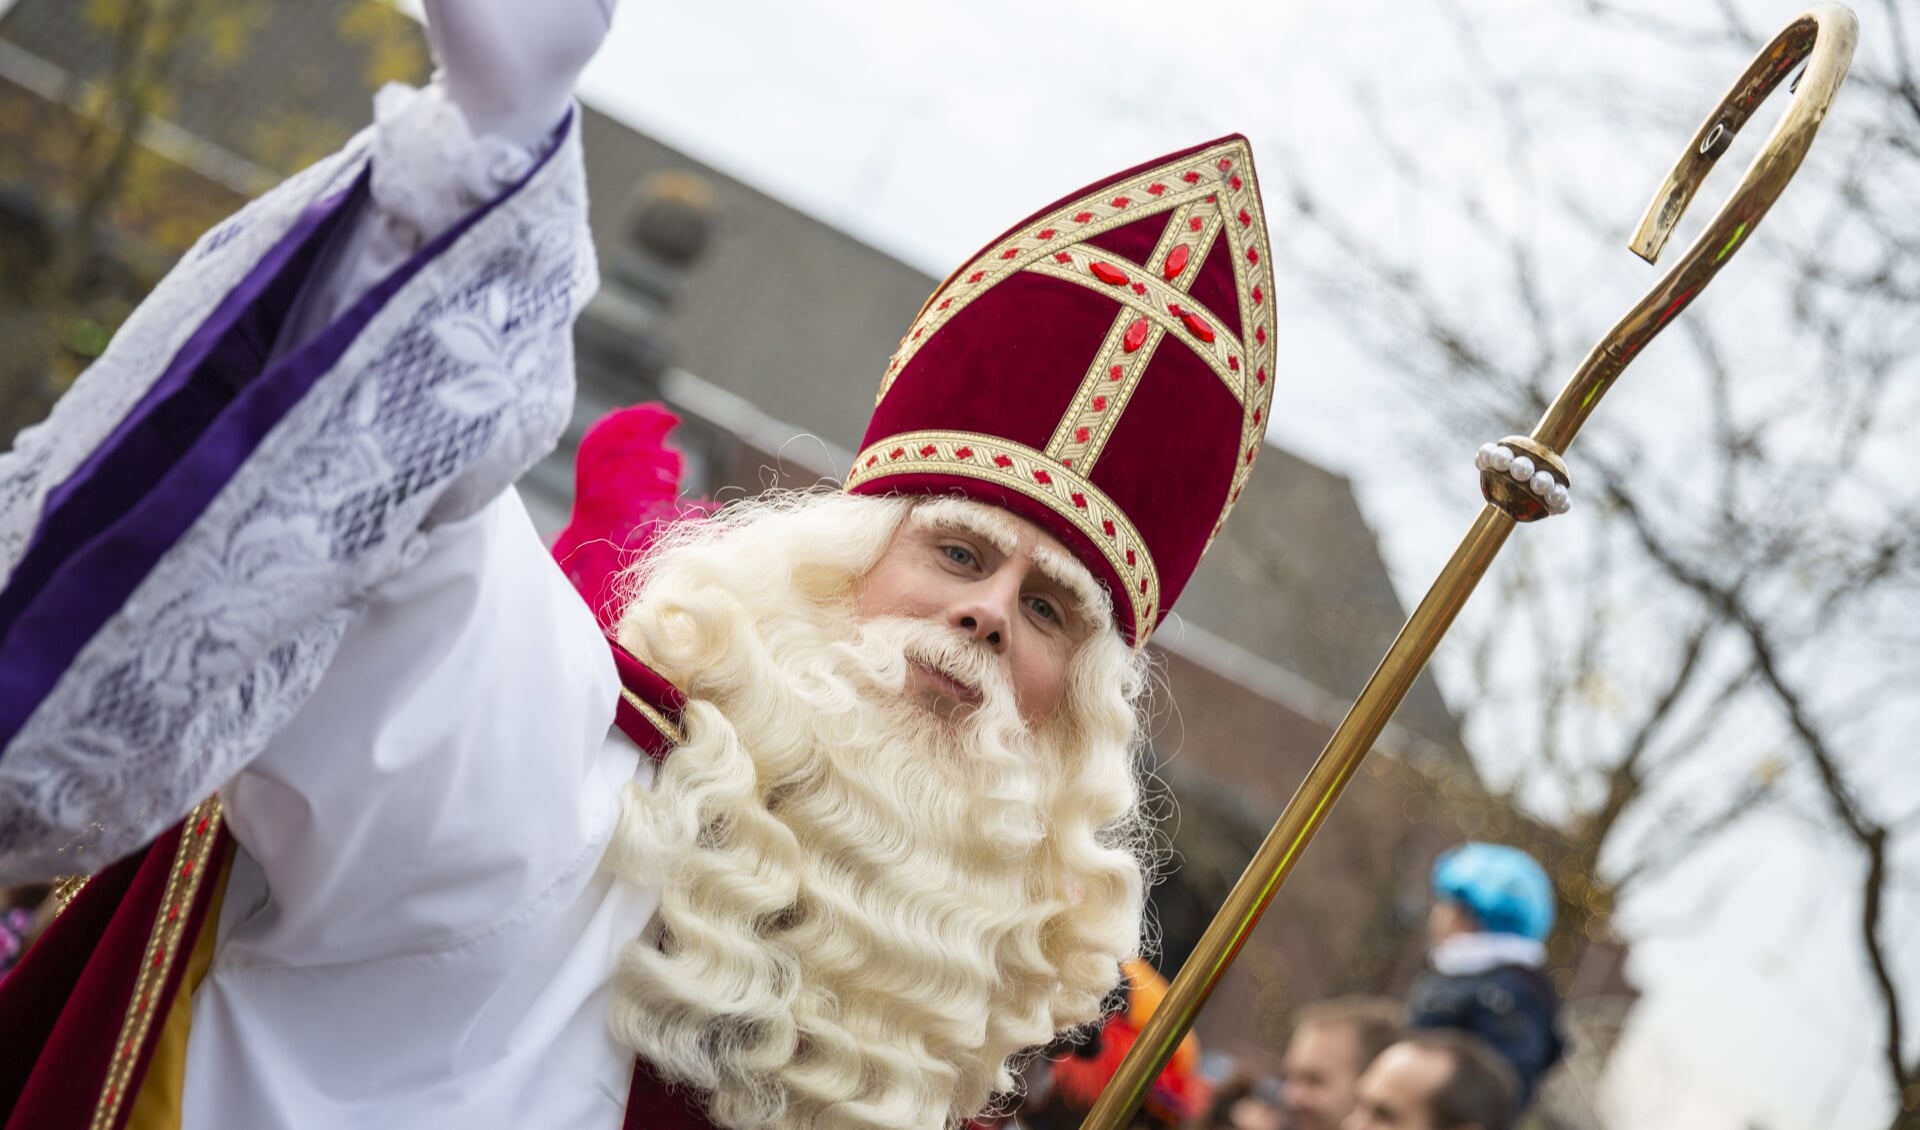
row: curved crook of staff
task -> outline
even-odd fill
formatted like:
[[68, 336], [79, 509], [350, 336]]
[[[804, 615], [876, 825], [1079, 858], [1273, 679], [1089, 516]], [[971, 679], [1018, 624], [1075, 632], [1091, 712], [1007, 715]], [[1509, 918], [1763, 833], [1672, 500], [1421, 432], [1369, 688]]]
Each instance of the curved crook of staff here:
[[1657, 193], [1630, 245], [1641, 257], [1653, 262], [1711, 167], [1766, 96], [1804, 59], [1807, 66], [1781, 119], [1719, 212], [1678, 263], [1625, 315], [1589, 354], [1530, 434], [1483, 446], [1477, 459], [1486, 505], [1407, 623], [1250, 862], [1086, 1120], [1081, 1130], [1121, 1130], [1177, 1046], [1517, 522], [1533, 521], [1567, 509], [1569, 480], [1562, 455], [1605, 392], [1643, 348], [1692, 301], [1747, 238], [1798, 169], [1849, 67], [1857, 36], [1857, 18], [1841, 4], [1824, 3], [1799, 16], [1764, 48], [1707, 118]]

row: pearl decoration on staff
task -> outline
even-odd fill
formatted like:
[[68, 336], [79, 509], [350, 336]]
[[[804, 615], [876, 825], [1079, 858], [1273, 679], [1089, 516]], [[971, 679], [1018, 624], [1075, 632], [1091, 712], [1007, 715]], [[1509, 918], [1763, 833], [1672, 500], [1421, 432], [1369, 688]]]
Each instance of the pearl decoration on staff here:
[[1503, 444], [1486, 443], [1476, 452], [1475, 465], [1480, 470], [1507, 475], [1517, 482], [1523, 483], [1532, 494], [1541, 499], [1549, 513], [1557, 515], [1565, 513], [1572, 507], [1569, 488], [1557, 480], [1552, 472], [1543, 466], [1538, 466], [1531, 457], [1516, 453]]

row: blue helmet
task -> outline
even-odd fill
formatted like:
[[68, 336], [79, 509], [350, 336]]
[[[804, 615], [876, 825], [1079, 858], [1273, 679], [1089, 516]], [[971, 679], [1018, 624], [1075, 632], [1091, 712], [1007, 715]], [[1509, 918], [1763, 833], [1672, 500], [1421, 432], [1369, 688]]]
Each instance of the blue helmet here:
[[1543, 941], [1553, 926], [1556, 905], [1555, 892], [1546, 871], [1531, 855], [1515, 847], [1481, 842], [1469, 842], [1444, 852], [1433, 865], [1432, 884], [1437, 896], [1464, 904], [1488, 932], [1515, 934]]

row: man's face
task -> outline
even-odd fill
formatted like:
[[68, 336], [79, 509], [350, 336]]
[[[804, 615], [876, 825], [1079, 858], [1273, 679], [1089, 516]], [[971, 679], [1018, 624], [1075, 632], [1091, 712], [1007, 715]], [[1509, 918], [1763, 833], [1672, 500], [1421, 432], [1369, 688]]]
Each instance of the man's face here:
[[1452, 1063], [1445, 1052], [1406, 1044], [1395, 1044], [1381, 1053], [1362, 1076], [1358, 1085], [1358, 1105], [1344, 1123], [1342, 1130], [1433, 1130], [1432, 1098], [1450, 1078]]
[[[923, 620], [943, 627], [976, 644], [1000, 669], [1027, 726], [1037, 728], [1051, 718], [1066, 696], [1069, 669], [1076, 649], [1095, 627], [1086, 606], [1088, 598], [1100, 599], [1087, 572], [1050, 533], [1009, 512], [980, 505], [940, 501], [919, 507], [902, 525], [876, 564], [854, 587], [855, 612], [860, 619], [888, 616]], [[950, 673], [915, 660], [906, 690], [946, 716], [964, 714], [980, 703], [981, 689]]]
[[1290, 1041], [1282, 1062], [1283, 1091], [1282, 1100], [1290, 1130], [1338, 1130], [1355, 1103], [1355, 1087], [1361, 1069], [1359, 1043], [1351, 1027], [1343, 1022], [1308, 1025], [1297, 1030]]

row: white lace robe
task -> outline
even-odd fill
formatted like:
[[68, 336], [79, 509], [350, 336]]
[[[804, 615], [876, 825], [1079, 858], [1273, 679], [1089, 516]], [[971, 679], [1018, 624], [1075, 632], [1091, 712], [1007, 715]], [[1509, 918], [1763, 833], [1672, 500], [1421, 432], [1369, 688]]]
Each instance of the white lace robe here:
[[[609, 732], [619, 682], [592, 616], [552, 563], [509, 484], [558, 439], [572, 405], [571, 324], [595, 285], [576, 116], [541, 155], [475, 139], [434, 89], [383, 93], [373, 130], [209, 233], [118, 333], [110, 350], [0, 464], [0, 563], [9, 573], [11, 645], [68, 657], [36, 693], [27, 659], [4, 677], [17, 719], [0, 758], [0, 878], [19, 879], [90, 869], [137, 848], [217, 789], [240, 849], [224, 902], [213, 964], [195, 996], [182, 1125], [233, 1129], [619, 1127], [632, 1060], [605, 1031], [606, 986], [617, 948], [642, 930], [658, 898], [599, 873], [623, 782], [649, 775], [633, 747]], [[151, 403], [170, 362], [301, 226], [357, 182], [371, 163], [370, 188], [347, 198], [258, 370], [142, 498], [81, 531], [52, 570], [45, 559], [66, 489], [122, 452], [121, 422]], [[138, 575], [96, 628], [64, 612], [130, 570]], [[195, 492], [207, 500], [160, 546], [142, 523]], [[311, 386], [276, 405], [253, 400], [305, 359]], [[225, 462], [201, 449], [229, 427]]]

